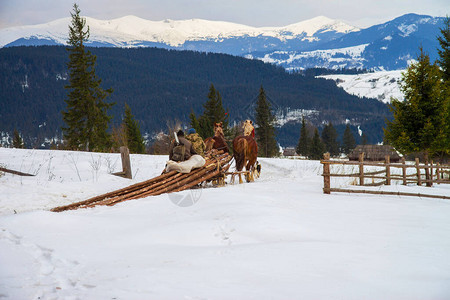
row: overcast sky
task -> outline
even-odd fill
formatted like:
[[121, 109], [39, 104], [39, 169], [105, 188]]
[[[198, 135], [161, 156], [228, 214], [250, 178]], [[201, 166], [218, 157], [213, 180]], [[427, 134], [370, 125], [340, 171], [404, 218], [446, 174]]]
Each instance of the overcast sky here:
[[[376, 24], [382, 23], [407, 13], [415, 13], [436, 16], [443, 16], [450, 15], [450, 0], [124, 0], [79, 0], [75, 2], [80, 6], [82, 16], [87, 16], [103, 20], [112, 19], [128, 15], [134, 15], [149, 20], [158, 21], [166, 19], [178, 20], [196, 18], [211, 20], [226, 21], [259, 27], [266, 26], [283, 26], [303, 21], [318, 16], [323, 16], [344, 21], [352, 25], [364, 28]], [[29, 25], [45, 23], [59, 18], [70, 17], [74, 0], [0, 0], [0, 28], [10, 27], [20, 25]]]

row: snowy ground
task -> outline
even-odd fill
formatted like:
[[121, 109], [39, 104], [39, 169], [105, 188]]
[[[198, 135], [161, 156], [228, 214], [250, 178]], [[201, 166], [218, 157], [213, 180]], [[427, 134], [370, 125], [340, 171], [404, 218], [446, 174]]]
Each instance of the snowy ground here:
[[[8, 168], [35, 174], [32, 178], [3, 173], [0, 180], [0, 299], [450, 299], [450, 202], [446, 200], [410, 197], [338, 194], [324, 195], [322, 191], [321, 165], [316, 161], [281, 159], [261, 159], [262, 175], [256, 182], [159, 196], [124, 202], [112, 207], [102, 207], [57, 213], [49, 212], [50, 208], [81, 200], [159, 175], [167, 158], [163, 156], [132, 155], [133, 181], [107, 174], [121, 169], [120, 155], [76, 152], [37, 150], [17, 150], [0, 148], [0, 164]], [[450, 186], [423, 187], [394, 185], [383, 189], [450, 195]], [[335, 188], [349, 183], [341, 180], [332, 183]]]
[[342, 87], [347, 93], [362, 97], [374, 98], [385, 103], [391, 103], [391, 96], [399, 100], [403, 100], [403, 95], [398, 85], [401, 80], [402, 74], [405, 70], [395, 70], [393, 71], [382, 71], [352, 75], [344, 75], [340, 74], [319, 76], [320, 77], [336, 81], [338, 87]]

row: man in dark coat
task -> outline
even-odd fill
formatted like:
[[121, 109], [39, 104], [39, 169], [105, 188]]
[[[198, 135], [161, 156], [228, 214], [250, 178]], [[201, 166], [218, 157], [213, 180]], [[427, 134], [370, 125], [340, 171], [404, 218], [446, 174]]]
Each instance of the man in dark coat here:
[[[184, 145], [185, 149], [184, 154], [184, 160], [186, 160], [187, 160], [193, 155], [197, 154], [197, 153], [194, 149], [192, 143], [184, 137], [184, 133], [181, 129], [177, 132], [177, 136], [180, 144]], [[169, 160], [173, 160], [177, 161], [174, 158], [174, 149], [176, 145], [176, 140], [173, 140], [170, 145], [169, 152]], [[179, 161], [183, 161], [183, 160], [179, 160]]]

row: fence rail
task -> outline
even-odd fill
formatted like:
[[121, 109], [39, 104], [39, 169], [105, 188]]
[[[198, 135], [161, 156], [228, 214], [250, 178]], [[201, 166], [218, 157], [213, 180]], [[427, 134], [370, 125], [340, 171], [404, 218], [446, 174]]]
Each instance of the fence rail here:
[[[427, 197], [450, 199], [448, 196], [441, 196], [418, 194], [395, 192], [372, 191], [343, 189], [331, 188], [331, 177], [342, 177], [359, 178], [359, 186], [368, 186], [391, 185], [392, 180], [401, 181], [405, 185], [413, 183], [421, 186], [424, 184], [429, 187], [435, 184], [450, 184], [450, 165], [444, 165], [429, 163], [420, 164], [419, 160], [417, 157], [414, 164], [406, 164], [404, 157], [400, 163], [390, 163], [390, 156], [386, 156], [384, 162], [372, 162], [364, 161], [364, 153], [361, 153], [358, 161], [346, 161], [330, 160], [330, 153], [324, 153], [324, 159], [320, 161], [323, 166], [323, 172], [324, 184], [323, 191], [326, 195], [332, 192], [370, 193], [373, 194], [393, 194], [397, 195], [402, 194], [409, 196], [416, 195]], [[342, 174], [334, 174], [330, 172], [330, 165], [349, 165], [358, 166], [358, 173]], [[369, 171], [365, 170], [365, 167], [379, 167], [383, 170]], [[392, 169], [401, 169], [401, 174], [392, 174]], [[408, 169], [413, 169], [416, 173], [408, 174]], [[372, 179], [372, 183], [366, 183], [365, 179]], [[380, 179], [383, 181], [374, 182], [375, 179]]]

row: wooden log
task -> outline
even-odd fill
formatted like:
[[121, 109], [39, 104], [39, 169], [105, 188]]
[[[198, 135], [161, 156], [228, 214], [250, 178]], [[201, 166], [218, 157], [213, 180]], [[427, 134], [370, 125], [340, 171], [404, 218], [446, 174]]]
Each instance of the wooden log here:
[[[148, 194], [149, 196], [152, 195], [158, 195], [164, 193], [173, 192], [173, 191], [183, 187], [183, 186], [188, 185], [192, 182], [198, 180], [196, 179], [205, 177], [210, 178], [212, 177], [208, 176], [204, 176], [205, 174], [210, 173], [215, 169], [215, 165], [211, 164], [210, 165], [203, 169], [198, 173], [194, 176], [190, 176], [190, 177], [169, 186], [166, 186], [162, 189], [155, 190], [154, 192]], [[221, 162], [224, 164], [223, 165], [231, 160], [231, 158]], [[215, 170], [215, 172], [219, 172], [217, 174], [221, 172], [222, 172], [220, 168]]]
[[[426, 184], [427, 187], [431, 187], [432, 185], [432, 176], [430, 176], [430, 169], [429, 165], [428, 154], [425, 154], [425, 167], [426, 165], [425, 172]], [[432, 172], [432, 167], [431, 169], [431, 174]]]
[[177, 174], [176, 170], [170, 172], [166, 173], [151, 179], [117, 190], [93, 197], [86, 200], [66, 205], [53, 208], [51, 211], [56, 212], [60, 212], [66, 210], [76, 209], [78, 205], [79, 206], [86, 205], [100, 201], [101, 201], [107, 198], [110, 198], [129, 193], [133, 191], [138, 190], [152, 183], [163, 179], [170, 176]]
[[436, 180], [435, 183], [439, 183], [440, 184], [441, 183], [450, 184], [450, 180], [440, 179], [442, 180]]
[[[330, 187], [331, 183], [330, 174], [330, 164], [326, 163], [323, 163], [323, 176], [324, 184], [323, 193], [326, 194], [330, 194]], [[324, 161], [326, 161], [330, 159], [330, 153], [328, 152], [326, 153], [324, 153], [323, 158], [324, 156]]]
[[359, 177], [360, 181], [359, 185], [364, 185], [364, 152], [363, 152], [359, 154]]
[[[360, 161], [348, 161], [328, 160], [321, 160], [321, 163], [337, 164], [344, 165], [360, 165]], [[376, 162], [364, 161], [364, 165], [366, 166], [385, 167], [386, 164], [384, 162], [380, 163], [381, 162]], [[402, 168], [404, 166], [400, 163], [390, 163], [389, 166], [392, 167], [398, 168]], [[413, 164], [411, 165], [405, 165], [406, 168], [417, 168], [417, 166]], [[419, 165], [418, 168], [422, 169], [429, 168], [431, 167], [429, 166]], [[450, 166], [445, 166], [441, 165], [442, 168], [450, 168]]]
[[[124, 196], [136, 196], [144, 192], [155, 189], [162, 185], [166, 185], [171, 183], [175, 181], [181, 180], [192, 175], [201, 170], [201, 168], [196, 168], [198, 169], [195, 169], [189, 173], [179, 173], [175, 171], [171, 171], [165, 174], [172, 174], [169, 176], [162, 176], [164, 175], [159, 176], [159, 180], [155, 180], [151, 183], [153, 184], [148, 185], [145, 187], [141, 188], [136, 192], [124, 194]], [[215, 160], [211, 159], [207, 159], [207, 163], [204, 164], [206, 165], [213, 164]], [[227, 157], [227, 153], [224, 155], [218, 157], [220, 158]]]
[[169, 183], [171, 184], [166, 184], [159, 187], [143, 194], [144, 197], [148, 196], [157, 195], [164, 193], [169, 192], [172, 190], [182, 186], [200, 177], [206, 173], [215, 169], [215, 166], [216, 165], [212, 164], [200, 170], [194, 174], [186, 177], [181, 180], [173, 182]]
[[436, 169], [436, 179], [437, 183], [441, 178], [440, 177], [440, 165], [438, 161]]
[[172, 191], [173, 192], [177, 192], [182, 191], [186, 189], [190, 188], [202, 182], [210, 179], [220, 174], [221, 172], [221, 170], [216, 170], [214, 171], [204, 175], [189, 183], [182, 187], [180, 187]]
[[200, 183], [210, 179], [215, 176], [223, 172], [221, 169], [215, 169], [215, 166], [211, 165], [206, 168], [207, 169], [203, 169], [195, 176], [191, 176], [179, 182], [174, 183], [176, 184], [165, 185], [160, 188], [142, 194], [138, 197], [129, 197], [122, 199], [113, 199], [102, 205], [114, 205], [120, 202], [128, 200], [132, 200], [144, 197], [150, 196], [154, 196], [159, 195], [164, 193], [168, 193], [180, 191], [190, 188]]
[[181, 173], [177, 173], [173, 175], [153, 184], [135, 191], [113, 197], [106, 198], [101, 201], [96, 202], [85, 205], [82, 205], [78, 208], [82, 208], [93, 207], [99, 205], [108, 205], [108, 203], [114, 202], [118, 202], [124, 199], [132, 198], [135, 199], [143, 197], [141, 195], [150, 190], [152, 190], [156, 188], [162, 184], [176, 180], [183, 174]]
[[381, 182], [373, 183], [366, 184], [363, 186], [380, 186], [385, 184], [385, 181], [379, 181]]
[[403, 181], [403, 185], [406, 185], [407, 184], [406, 179], [407, 175], [406, 174], [406, 169], [405, 158], [403, 157], [401, 158], [402, 166], [402, 171]]
[[386, 179], [385, 184], [387, 185], [391, 185], [390, 170], [390, 165], [389, 167], [390, 161], [390, 156], [388, 155], [385, 156], [386, 172]]
[[132, 179], [131, 163], [130, 160], [129, 149], [126, 147], [121, 145], [120, 150], [122, 166], [122, 171], [120, 172], [113, 173], [112, 175], [120, 176], [125, 178]]
[[[190, 173], [179, 173], [174, 171], [176, 174], [159, 181], [158, 181], [151, 185], [147, 187], [141, 189], [135, 192], [107, 199], [104, 199], [104, 201], [90, 204], [85, 207], [90, 207], [98, 205], [110, 205], [121, 202], [126, 200], [130, 200], [137, 199], [145, 197], [150, 193], [156, 190], [158, 190], [170, 185], [178, 181], [183, 180], [188, 177], [193, 175], [202, 170], [202, 168], [198, 168]], [[209, 162], [212, 160], [208, 160]]]
[[362, 190], [355, 190], [347, 189], [335, 188], [331, 188], [331, 192], [337, 192], [354, 193], [358, 193], [377, 194], [386, 195], [405, 196], [424, 197], [440, 199], [450, 199], [450, 196], [433, 195], [417, 193], [397, 192], [386, 191], [382, 191]]
[[370, 175], [375, 175], [382, 174], [386, 172], [385, 170], [379, 170], [381, 171], [366, 172], [365, 171], [365, 176]]
[[0, 167], [0, 171], [7, 172], [5, 173], [10, 173], [15, 175], [24, 176], [35, 176], [35, 175], [27, 173], [25, 173], [18, 171], [13, 170], [2, 167]]
[[72, 209], [92, 207], [98, 205], [113, 205], [116, 203], [128, 200], [141, 198], [153, 193], [160, 191], [172, 190], [178, 188], [183, 188], [183, 184], [187, 183], [189, 185], [200, 178], [210, 178], [211, 170], [215, 170], [220, 173], [228, 170], [230, 162], [232, 158], [228, 153], [223, 153], [223, 151], [212, 151], [207, 157], [205, 166], [201, 168], [196, 169], [189, 173], [185, 174], [174, 171], [167, 172], [149, 180], [115, 191], [94, 197], [87, 200], [51, 209], [56, 212]]
[[[127, 200], [132, 200], [141, 198], [149, 196], [153, 196], [158, 195], [172, 191], [174, 189], [182, 187], [186, 185], [200, 177], [204, 174], [214, 169], [218, 166], [216, 162], [211, 161], [208, 165], [191, 172], [192, 173], [187, 173], [180, 176], [175, 180], [171, 180], [160, 185], [156, 187], [145, 191], [136, 195], [133, 195], [129, 197], [124, 197], [113, 199], [109, 199], [102, 203], [102, 205], [113, 205], [120, 202]], [[231, 160], [231, 157], [227, 158], [228, 154], [226, 154], [219, 157], [218, 164], [228, 162]]]
[[419, 166], [419, 158], [415, 158], [416, 169], [417, 173], [417, 185], [422, 185], [421, 178], [421, 172]]
[[[383, 171], [378, 171], [366, 173], [364, 173], [364, 177], [367, 178], [381, 178], [385, 179], [386, 178], [385, 176], [379, 177], [375, 177], [371, 175], [374, 175], [381, 174], [385, 173], [385, 170], [381, 170]], [[360, 177], [360, 173], [353, 173], [349, 174], [328, 174], [328, 176], [333, 177]], [[324, 174], [321, 175], [324, 176]]]

